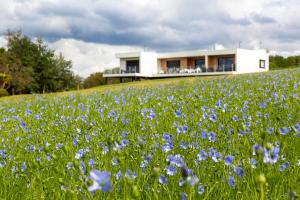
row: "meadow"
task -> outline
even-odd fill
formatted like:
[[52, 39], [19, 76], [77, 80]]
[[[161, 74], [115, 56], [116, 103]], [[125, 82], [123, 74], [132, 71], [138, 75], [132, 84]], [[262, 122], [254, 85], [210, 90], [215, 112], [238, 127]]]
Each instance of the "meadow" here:
[[299, 197], [300, 189], [300, 69], [291, 69], [258, 74], [252, 74], [228, 77], [183, 79], [176, 82], [154, 82], [136, 87], [130, 83], [116, 90], [112, 85], [103, 90], [99, 89], [55, 95], [35, 95], [0, 99], [0, 199], [7, 199], [173, 199], [295, 199]]

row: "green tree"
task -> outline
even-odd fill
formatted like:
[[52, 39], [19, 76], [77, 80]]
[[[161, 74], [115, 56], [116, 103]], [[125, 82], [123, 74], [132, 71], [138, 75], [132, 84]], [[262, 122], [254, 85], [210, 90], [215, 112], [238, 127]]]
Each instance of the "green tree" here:
[[26, 90], [32, 92], [36, 93], [53, 92], [74, 89], [73, 87], [78, 84], [78, 77], [76, 77], [71, 70], [72, 68], [72, 62], [65, 59], [61, 54], [57, 56], [54, 51], [48, 48], [44, 41], [40, 38], [35, 41], [33, 41], [28, 37], [24, 35], [20, 32], [12, 32], [8, 31], [7, 34], [8, 46], [7, 44], [8, 53], [16, 56], [20, 61], [21, 65], [26, 72], [32, 77], [32, 81], [26, 85]]
[[4, 49], [0, 51], [0, 74], [2, 74], [2, 88], [9, 90], [12, 94], [17, 93], [26, 93], [26, 86], [30, 84], [33, 80], [32, 75], [31, 77], [32, 72], [30, 68], [28, 68], [24, 67], [19, 59], [13, 54], [12, 54]]
[[95, 72], [97, 73], [90, 74], [89, 77], [86, 78], [83, 83], [84, 88], [89, 88], [101, 85], [104, 85], [105, 83], [105, 79], [103, 77], [103, 73], [99, 72]]

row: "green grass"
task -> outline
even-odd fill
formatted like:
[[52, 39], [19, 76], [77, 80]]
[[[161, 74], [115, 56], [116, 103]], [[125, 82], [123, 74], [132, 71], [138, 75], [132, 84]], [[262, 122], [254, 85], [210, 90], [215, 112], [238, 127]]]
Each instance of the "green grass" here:
[[[266, 73], [230, 76], [183, 78], [153, 80], [99, 87], [87, 90], [52, 94], [5, 97], [0, 99], [0, 198], [9, 199], [181, 199], [184, 191], [188, 199], [263, 199], [287, 199], [300, 193], [300, 154], [299, 117], [300, 69], [292, 69]], [[88, 192], [88, 187], [94, 184], [88, 174], [94, 169], [110, 173], [111, 188], [107, 193], [99, 190], [94, 193]], [[274, 164], [264, 162], [267, 152], [276, 147], [280, 149], [278, 159], [273, 159]], [[215, 151], [214, 155], [207, 155], [206, 159], [199, 161], [199, 154], [202, 150], [207, 153]], [[230, 154], [234, 157], [232, 164], [225, 165], [224, 158]], [[178, 172], [171, 176], [166, 168], [172, 164]], [[175, 160], [171, 162], [166, 160], [171, 155], [183, 158], [181, 163]], [[168, 183], [164, 185], [159, 182], [159, 175], [165, 176]], [[258, 182], [257, 179], [263, 173], [267, 183]], [[82, 149], [86, 153], [77, 160], [76, 154]], [[288, 167], [282, 171], [278, 170], [284, 163], [288, 163]], [[136, 176], [125, 176], [127, 170], [131, 170]], [[230, 177], [234, 179], [234, 187], [227, 184]], [[256, 143], [260, 146], [254, 156], [253, 147]], [[251, 158], [258, 162], [254, 169], [250, 162]], [[205, 188], [203, 194], [198, 193], [198, 186]], [[117, 172], [122, 173], [122, 178], [116, 179]], [[91, 159], [95, 160], [93, 166], [88, 166]], [[236, 173], [236, 169], [241, 169], [244, 174]], [[166, 140], [166, 134], [174, 138]], [[66, 168], [72, 162], [72, 168]], [[186, 174], [186, 169], [193, 171]]]

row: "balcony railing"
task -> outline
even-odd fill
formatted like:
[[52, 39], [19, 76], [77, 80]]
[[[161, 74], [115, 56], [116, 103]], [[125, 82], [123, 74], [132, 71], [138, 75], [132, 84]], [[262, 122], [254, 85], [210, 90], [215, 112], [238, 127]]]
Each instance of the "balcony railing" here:
[[176, 74], [193, 73], [198, 73], [215, 72], [228, 72], [235, 71], [235, 65], [227, 66], [229, 65], [224, 65], [216, 67], [211, 67], [205, 68], [204, 66], [188, 67], [168, 67], [167, 70], [161, 70], [160, 69], [159, 74]]
[[139, 73], [139, 67], [137, 66], [130, 66], [132, 67], [128, 67], [125, 71], [125, 69], [117, 68], [112, 69], [108, 69], [104, 71], [104, 74], [130, 74]]
[[[230, 65], [221, 65], [217, 67], [210, 67], [206, 68], [205, 66], [187, 67], [169, 67], [165, 70], [162, 69], [157, 72], [160, 74], [190, 74], [194, 73], [221, 72], [231, 72], [237, 70], [235, 69], [235, 65], [228, 66]], [[139, 67], [135, 66], [131, 66], [133, 67], [128, 67], [127, 70], [119, 68], [117, 68], [106, 70], [105, 69], [104, 74], [130, 74], [139, 73]]]

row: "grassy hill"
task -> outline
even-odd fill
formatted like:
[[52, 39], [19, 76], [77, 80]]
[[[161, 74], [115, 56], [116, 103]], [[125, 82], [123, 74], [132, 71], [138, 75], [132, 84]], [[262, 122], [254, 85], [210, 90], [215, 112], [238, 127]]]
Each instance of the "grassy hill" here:
[[265, 73], [230, 76], [167, 79], [146, 81], [99, 87], [87, 90], [41, 95], [29, 95], [8, 97], [0, 99], [0, 199], [185, 199], [294, 199], [300, 194], [300, 151], [299, 147], [300, 143], [300, 69], [292, 69]]

